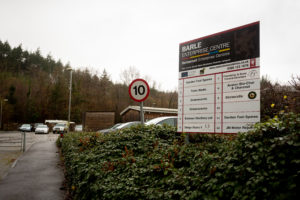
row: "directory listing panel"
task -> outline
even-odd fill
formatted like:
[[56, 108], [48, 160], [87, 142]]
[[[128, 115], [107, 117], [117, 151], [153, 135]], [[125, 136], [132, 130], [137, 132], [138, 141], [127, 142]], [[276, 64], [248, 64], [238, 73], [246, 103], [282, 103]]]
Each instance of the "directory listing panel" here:
[[247, 25], [191, 41], [180, 44], [180, 56], [178, 88], [178, 132], [203, 133], [232, 133], [245, 132], [251, 129], [255, 123], [260, 121], [260, 77], [259, 38], [259, 22], [255, 22]]

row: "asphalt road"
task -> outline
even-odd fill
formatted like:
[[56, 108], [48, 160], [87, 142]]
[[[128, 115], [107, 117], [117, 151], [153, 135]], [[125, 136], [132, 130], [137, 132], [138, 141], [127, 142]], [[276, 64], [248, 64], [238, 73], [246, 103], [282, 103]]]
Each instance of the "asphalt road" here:
[[[28, 145], [26, 145], [26, 153], [20, 153], [20, 148], [14, 147], [10, 150], [5, 149], [1, 151], [0, 158], [2, 164], [4, 156], [6, 158], [4, 162], [8, 162], [9, 169], [7, 174], [0, 182], [0, 199], [29, 199], [33, 200], [38, 199], [64, 199], [64, 191], [60, 190], [64, 179], [63, 172], [59, 164], [59, 154], [55, 142], [58, 135], [53, 135], [52, 133], [45, 135], [36, 135], [33, 133], [29, 133], [25, 136], [27, 137]], [[2, 133], [0, 135], [1, 144], [3, 145], [3, 137], [8, 144], [7, 136], [9, 136], [12, 141], [17, 138], [19, 133]]]
[[[22, 154], [22, 147], [21, 143], [24, 136], [22, 132], [16, 131], [4, 132], [6, 131], [1, 131], [0, 134], [0, 181], [7, 175], [8, 171], [11, 167]], [[55, 142], [58, 137], [58, 134], [51, 134], [53, 133], [45, 134], [34, 134], [34, 132], [29, 132], [24, 134], [26, 134], [26, 150], [28, 150], [34, 143], [44, 141], [53, 141]]]

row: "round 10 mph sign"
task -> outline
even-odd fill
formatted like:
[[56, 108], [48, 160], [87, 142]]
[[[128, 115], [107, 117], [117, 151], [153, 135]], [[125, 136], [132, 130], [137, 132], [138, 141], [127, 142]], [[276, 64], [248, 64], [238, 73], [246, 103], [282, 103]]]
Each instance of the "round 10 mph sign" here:
[[129, 94], [130, 96], [134, 101], [141, 102], [145, 100], [146, 100], [149, 95], [150, 90], [149, 87], [148, 83], [145, 80], [141, 79], [134, 79], [129, 86]]

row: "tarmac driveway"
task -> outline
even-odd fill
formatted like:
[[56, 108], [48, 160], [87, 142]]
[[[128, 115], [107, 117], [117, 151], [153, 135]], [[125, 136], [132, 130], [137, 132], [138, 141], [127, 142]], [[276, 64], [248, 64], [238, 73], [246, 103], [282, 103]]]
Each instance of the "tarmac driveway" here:
[[5, 178], [0, 181], [0, 199], [13, 200], [29, 200], [38, 200], [42, 199], [45, 200], [49, 199], [54, 200], [64, 200], [64, 191], [60, 189], [64, 180], [63, 171], [59, 164], [59, 154], [54, 140], [48, 140], [48, 139], [44, 141], [38, 141], [31, 146], [28, 150], [19, 157], [14, 167], [8, 170], [8, 174]]

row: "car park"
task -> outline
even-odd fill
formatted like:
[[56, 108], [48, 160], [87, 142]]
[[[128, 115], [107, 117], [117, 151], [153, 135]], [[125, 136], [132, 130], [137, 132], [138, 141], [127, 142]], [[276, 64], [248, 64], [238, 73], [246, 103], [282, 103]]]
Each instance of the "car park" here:
[[57, 124], [53, 127], [53, 131], [54, 135], [56, 133], [67, 133], [68, 129], [67, 124], [63, 123], [59, 123]]
[[19, 131], [27, 132], [31, 132], [32, 128], [33, 127], [29, 124], [23, 124], [19, 127]]
[[170, 126], [177, 127], [177, 116], [171, 116], [167, 117], [160, 117], [152, 119], [146, 122], [145, 125], [163, 125], [165, 124]]
[[38, 125], [35, 129], [35, 134], [41, 133], [48, 134], [49, 133], [49, 129], [47, 125], [42, 124]]
[[74, 130], [77, 132], [82, 132], [83, 130], [83, 126], [81, 125], [76, 125]]

